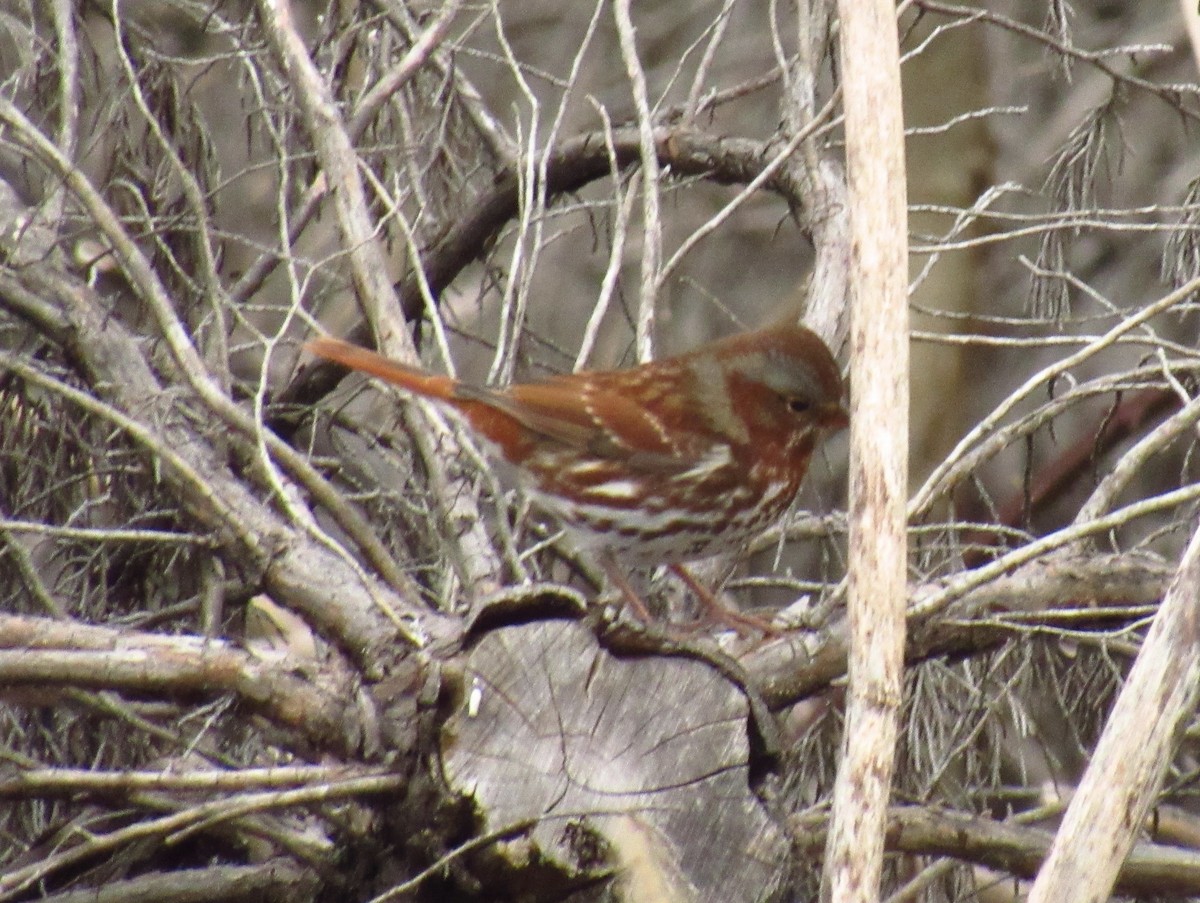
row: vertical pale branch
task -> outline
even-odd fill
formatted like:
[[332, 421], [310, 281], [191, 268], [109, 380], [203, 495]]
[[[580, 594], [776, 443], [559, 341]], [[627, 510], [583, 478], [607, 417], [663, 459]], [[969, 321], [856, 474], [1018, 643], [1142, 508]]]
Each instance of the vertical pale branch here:
[[906, 292], [907, 276], [905, 177], [897, 27], [893, 3], [883, 1], [839, 0], [840, 38], [853, 261], [851, 277], [851, 406], [849, 536], [849, 618], [851, 633], [848, 696], [842, 752], [833, 798], [833, 812], [822, 884], [823, 900], [876, 900], [881, 875], [887, 806], [892, 775], [902, 681], [906, 563], [905, 502], [907, 487], [908, 335]]
[[643, 245], [641, 271], [641, 287], [636, 325], [637, 359], [642, 363], [653, 358], [653, 346], [657, 280], [661, 262], [661, 227], [659, 217], [659, 169], [645, 75], [638, 57], [630, 8], [632, 0], [619, 0], [613, 6], [622, 56], [630, 82], [638, 121], [643, 187]]
[[1129, 852], [1159, 788], [1174, 750], [1176, 738], [1196, 706], [1200, 673], [1200, 614], [1195, 603], [1200, 592], [1200, 531], [1196, 531], [1188, 547], [1110, 717], [1091, 762], [1073, 798], [1030, 895], [1029, 903], [1058, 903], [1062, 901], [1107, 901], [1119, 870]]

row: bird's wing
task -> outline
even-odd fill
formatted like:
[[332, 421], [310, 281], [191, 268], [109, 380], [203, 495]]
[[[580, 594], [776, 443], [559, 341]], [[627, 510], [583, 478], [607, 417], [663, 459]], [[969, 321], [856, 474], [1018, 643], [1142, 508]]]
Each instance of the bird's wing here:
[[681, 434], [677, 429], [669, 430], [656, 415], [611, 388], [597, 385], [585, 377], [566, 376], [537, 383], [522, 384], [500, 391], [460, 386], [459, 397], [480, 402], [497, 409], [517, 420], [523, 427], [600, 460], [619, 460], [634, 469], [650, 473], [666, 474], [687, 471], [712, 456], [715, 443], [711, 438], [689, 431]]

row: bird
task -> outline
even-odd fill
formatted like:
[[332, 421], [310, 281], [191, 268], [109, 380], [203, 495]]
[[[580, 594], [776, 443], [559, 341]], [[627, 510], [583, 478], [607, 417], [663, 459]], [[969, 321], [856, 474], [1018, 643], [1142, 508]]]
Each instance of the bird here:
[[726, 608], [687, 570], [686, 564], [740, 547], [779, 521], [793, 503], [820, 439], [849, 425], [840, 370], [828, 346], [810, 329], [789, 321], [710, 342], [687, 352], [624, 369], [580, 371], [502, 387], [476, 385], [400, 363], [365, 348], [330, 337], [315, 338], [305, 346], [309, 352], [454, 409], [499, 457], [514, 465], [531, 501], [566, 527], [581, 547], [598, 552], [598, 559], [639, 620], [649, 621], [651, 616], [621, 566], [667, 565], [697, 596], [711, 618], [735, 628], [777, 632], [761, 620]]

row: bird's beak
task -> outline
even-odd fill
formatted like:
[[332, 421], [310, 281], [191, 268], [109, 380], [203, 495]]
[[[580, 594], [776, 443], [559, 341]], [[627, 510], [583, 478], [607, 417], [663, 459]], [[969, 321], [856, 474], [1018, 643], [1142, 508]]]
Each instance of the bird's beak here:
[[849, 426], [849, 415], [839, 402], [830, 402], [820, 406], [817, 411], [817, 422], [821, 428], [833, 432], [841, 431]]

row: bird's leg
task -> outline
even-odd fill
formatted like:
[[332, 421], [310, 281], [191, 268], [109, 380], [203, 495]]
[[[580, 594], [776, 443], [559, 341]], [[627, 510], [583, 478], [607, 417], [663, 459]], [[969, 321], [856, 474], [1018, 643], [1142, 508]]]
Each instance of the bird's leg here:
[[651, 625], [655, 620], [645, 603], [632, 585], [610, 553], [602, 553], [597, 556], [602, 567], [608, 577], [619, 590], [630, 610], [635, 617], [644, 624]]
[[767, 636], [779, 636], [782, 632], [779, 628], [761, 618], [735, 611], [721, 604], [712, 591], [695, 578], [683, 564], [670, 564], [670, 569], [697, 597], [705, 611], [708, 621], [722, 624], [742, 635], [748, 630], [758, 631]]
[[[670, 569], [695, 595], [706, 612], [700, 623], [720, 623], [743, 636], [752, 631], [760, 633], [768, 637], [779, 636], [782, 631], [767, 620], [735, 611], [721, 604], [714, 594], [681, 564], [671, 564]], [[653, 625], [656, 620], [613, 556], [605, 552], [597, 557], [607, 576], [619, 590], [634, 617], [644, 624]]]

